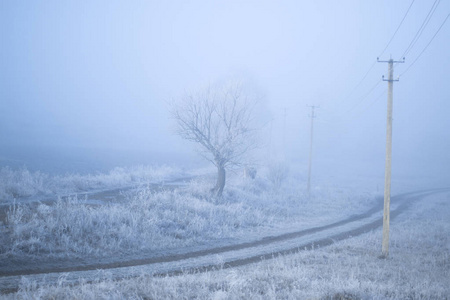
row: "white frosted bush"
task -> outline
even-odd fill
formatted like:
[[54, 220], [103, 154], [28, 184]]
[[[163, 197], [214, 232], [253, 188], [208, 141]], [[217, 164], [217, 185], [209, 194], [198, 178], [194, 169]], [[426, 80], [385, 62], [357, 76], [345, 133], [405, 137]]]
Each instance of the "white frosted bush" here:
[[110, 172], [106, 173], [79, 175], [81, 174], [71, 174], [51, 176], [40, 172], [30, 172], [25, 168], [14, 170], [8, 167], [4, 167], [0, 169], [0, 202], [10, 202], [15, 198], [20, 198], [41, 195], [64, 195], [102, 189], [115, 188], [140, 185], [152, 182], [162, 182], [173, 179], [176, 176], [186, 176], [181, 170], [167, 166], [154, 167], [150, 166], [137, 166], [128, 168], [114, 168]]
[[289, 167], [287, 163], [281, 162], [277, 162], [275, 163], [271, 163], [268, 167], [267, 174], [267, 178], [273, 185], [278, 190], [288, 177], [289, 175]]
[[36, 194], [40, 192], [46, 192], [46, 188], [45, 183], [48, 179], [48, 175], [38, 172], [30, 173], [26, 168], [22, 168], [17, 170], [13, 170], [8, 167], [4, 167], [0, 169], [0, 202], [15, 198], [31, 196]]
[[76, 197], [58, 201], [53, 205], [40, 204], [35, 211], [26, 205], [20, 205], [9, 211], [8, 224], [12, 231], [10, 238], [13, 242], [9, 249], [3, 249], [3, 254], [26, 255], [41, 255], [61, 257], [70, 256], [104, 256], [120, 253], [137, 253], [144, 250], [151, 250], [155, 251], [182, 246], [186, 246], [223, 237], [229, 237], [241, 230], [268, 222], [268, 217], [260, 211], [253, 209], [244, 203], [213, 204], [207, 199], [197, 198], [189, 194], [172, 191], [154, 193], [148, 190], [143, 190], [126, 202], [112, 205], [92, 206]]

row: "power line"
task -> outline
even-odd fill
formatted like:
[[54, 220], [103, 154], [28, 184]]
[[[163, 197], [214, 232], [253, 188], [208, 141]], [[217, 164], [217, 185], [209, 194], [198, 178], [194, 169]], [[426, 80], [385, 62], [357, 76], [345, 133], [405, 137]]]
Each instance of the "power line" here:
[[388, 89], [384, 89], [382, 93], [380, 94], [370, 103], [369, 104], [365, 109], [365, 110], [368, 109], [374, 105], [382, 96], [386, 94], [387, 90]]
[[404, 75], [415, 63], [421, 56], [423, 54], [434, 39], [442, 28], [448, 19], [450, 15], [450, 13], [449, 13], [438, 29], [435, 33], [431, 39], [425, 47], [416, 58], [408, 67], [404, 72], [400, 74], [400, 76]]
[[346, 114], [347, 114], [352, 111], [366, 99], [378, 86], [382, 82], [379, 80], [377, 80], [376, 84], [365, 94], [361, 97], [357, 103], [347, 110]]
[[[415, 1], [416, 0], [412, 0], [401, 21], [397, 27], [395, 31], [382, 51], [378, 57], [381, 57], [385, 52], [390, 45], [393, 40], [404, 22], [412, 7]], [[355, 107], [357, 107], [362, 104], [365, 99], [376, 89], [381, 82], [382, 81], [377, 81], [375, 85], [370, 88], [370, 90], [358, 99], [358, 101], [347, 110], [345, 114], [347, 114], [351, 112], [357, 108]], [[362, 78], [352, 90], [348, 96], [342, 101], [347, 101], [350, 97], [357, 89], [367, 77], [374, 67], [377, 61], [374, 61]], [[439, 0], [434, 0], [437, 1], [441, 1]], [[377, 99], [379, 98], [378, 96]]]
[[[389, 46], [393, 40], [402, 25], [415, 1], [416, 0], [412, 0], [412, 1], [402, 19], [400, 23], [396, 29], [394, 33], [387, 44], [384, 48], [380, 55], [377, 57], [381, 57]], [[342, 101], [344, 101], [348, 100], [351, 96], [357, 89], [367, 77], [368, 75], [372, 70], [376, 64], [377, 61], [374, 61], [360, 81], [357, 84], [351, 91], [347, 97]], [[376, 86], [372, 87], [366, 95], [362, 97], [360, 101], [351, 108], [348, 110], [350, 111], [354, 109], [357, 105], [361, 104], [364, 99], [370, 94], [380, 82], [379, 81], [376, 85]]]
[[376, 62], [375, 60], [363, 77], [354, 88], [351, 92], [347, 98], [349, 98], [353, 93], [361, 84], [365, 79], [376, 64]]
[[[387, 89], [384, 89], [383, 92], [374, 98], [373, 98], [369, 104], [364, 106], [361, 110], [357, 111], [355, 111], [357, 105], [356, 105], [349, 109], [344, 113], [343, 113], [339, 115], [344, 115], [352, 117], [356, 115], [356, 112], [360, 114], [366, 111], [371, 107], [386, 93]], [[377, 81], [377, 85], [376, 83], [361, 99], [359, 104], [366, 98], [371, 95], [374, 90], [380, 85], [382, 81]], [[342, 124], [348, 121], [349, 119], [345, 120], [341, 119], [339, 121], [339, 119], [335, 121], [325, 120], [323, 118], [319, 120], [321, 121], [319, 122], [323, 123]], [[328, 109], [324, 108], [325, 112]]]
[[440, 0], [435, 0], [431, 8], [420, 27], [408, 46], [406, 50], [404, 52], [402, 56], [403, 57], [405, 57], [414, 46], [422, 34], [425, 28], [428, 24], [430, 20], [437, 8], [440, 2]]
[[371, 93], [381, 84], [381, 82], [380, 80], [376, 80], [378, 81], [364, 94], [360, 97], [359, 96], [358, 102], [353, 105], [352, 107], [348, 108], [344, 114], [347, 114], [351, 112], [357, 108]]
[[407, 10], [405, 14], [397, 28], [389, 41], [381, 53], [378, 57], [381, 57], [384, 53], [396, 35], [398, 31], [403, 23], [410, 10], [412, 6], [415, 1], [416, 0], [413, 0]]

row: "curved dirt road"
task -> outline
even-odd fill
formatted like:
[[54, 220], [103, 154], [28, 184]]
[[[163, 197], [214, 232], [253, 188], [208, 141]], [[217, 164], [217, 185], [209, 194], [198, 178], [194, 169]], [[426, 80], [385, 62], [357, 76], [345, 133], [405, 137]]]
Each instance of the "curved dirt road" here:
[[[28, 279], [37, 281], [39, 283], [57, 281], [62, 275], [67, 282], [76, 282], [82, 277], [88, 280], [98, 279], [103, 276], [116, 279], [139, 275], [143, 273], [157, 275], [170, 274], [174, 275], [191, 270], [202, 271], [240, 266], [271, 258], [276, 255], [290, 253], [312, 248], [330, 245], [336, 241], [359, 235], [382, 226], [382, 209], [383, 201], [380, 199], [375, 206], [365, 212], [334, 223], [302, 230], [264, 238], [260, 240], [208, 249], [157, 257], [142, 257], [138, 259], [124, 260], [102, 263], [69, 264], [56, 266], [46, 265], [31, 269], [26, 269], [0, 273], [0, 291], [5, 293], [17, 290], [22, 276], [27, 275]], [[403, 212], [416, 201], [431, 194], [449, 192], [450, 188], [421, 191], [392, 196], [391, 220]]]

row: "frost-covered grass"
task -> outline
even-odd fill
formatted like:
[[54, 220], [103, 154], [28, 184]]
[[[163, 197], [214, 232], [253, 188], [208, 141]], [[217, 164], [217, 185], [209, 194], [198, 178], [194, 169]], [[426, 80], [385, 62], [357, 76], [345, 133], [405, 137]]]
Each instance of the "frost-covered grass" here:
[[170, 191], [154, 193], [145, 189], [125, 203], [93, 207], [85, 204], [83, 200], [72, 198], [68, 200], [60, 200], [53, 205], [41, 204], [35, 209], [22, 205], [12, 210], [8, 217], [8, 224], [10, 228], [10, 244], [1, 246], [2, 257], [19, 256], [69, 257], [78, 256], [103, 256], [138, 253], [142, 251], [160, 251], [172, 248], [192, 245], [206, 240], [217, 239], [230, 236], [247, 227], [255, 227], [267, 221], [268, 217], [263, 215], [261, 211], [252, 209], [241, 203], [214, 204], [177, 191]]
[[241, 178], [243, 176], [230, 174], [226, 189], [222, 198], [213, 198], [209, 192], [215, 178], [196, 178], [186, 187], [171, 190], [155, 191], [148, 188], [144, 188], [128, 195], [127, 200], [99, 205], [92, 205], [83, 198], [73, 197], [60, 199], [53, 203], [28, 204], [12, 205], [7, 215], [6, 228], [1, 239], [8, 242], [0, 244], [0, 259], [41, 260], [56, 258], [92, 258], [139, 254], [143, 252], [158, 254], [183, 247], [215, 245], [216, 241], [236, 242], [250, 239], [256, 239], [282, 232], [304, 229], [338, 220], [367, 209], [371, 206], [374, 199], [373, 193], [368, 191], [316, 185], [310, 197], [306, 194], [304, 182], [294, 172], [275, 181], [269, 170], [253, 180]]
[[118, 281], [108, 280], [96, 281], [89, 283], [83, 278], [76, 286], [66, 286], [63, 275], [59, 282], [45, 286], [38, 286], [24, 278], [19, 291], [14, 294], [4, 296], [5, 299], [450, 299], [450, 218], [450, 198], [448, 194], [427, 197], [392, 223], [390, 255], [390, 259], [378, 259], [381, 249], [381, 229], [358, 237], [339, 242], [331, 246], [279, 257], [259, 263], [233, 269], [227, 269], [197, 274], [185, 274], [180, 276], [159, 278], [147, 275]]
[[25, 168], [18, 170], [14, 170], [8, 167], [2, 167], [0, 170], [0, 203], [5, 202], [14, 198], [21, 197], [25, 197], [35, 195], [39, 193], [44, 193], [48, 192], [46, 184], [49, 180], [49, 176], [40, 172], [36, 172], [32, 173]]
[[83, 175], [77, 174], [56, 175], [54, 176], [40, 172], [30, 172], [27, 168], [13, 169], [4, 166], [0, 170], [0, 204], [5, 203], [12, 202], [13, 199], [40, 195], [64, 195], [83, 192], [85, 191], [120, 187], [143, 184], [150, 182], [159, 182], [170, 179], [177, 175], [184, 174], [179, 169], [167, 166], [158, 167], [148, 166], [137, 166], [133, 167], [123, 168], [118, 167], [113, 169], [108, 173], [88, 174]]

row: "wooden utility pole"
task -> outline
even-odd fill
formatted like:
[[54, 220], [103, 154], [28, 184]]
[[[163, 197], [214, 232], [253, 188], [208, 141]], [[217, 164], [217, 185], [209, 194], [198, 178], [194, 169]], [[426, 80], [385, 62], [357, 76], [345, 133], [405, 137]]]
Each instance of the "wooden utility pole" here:
[[391, 179], [392, 146], [392, 138], [393, 94], [393, 82], [399, 79], [393, 80], [393, 63], [402, 63], [405, 61], [394, 61], [392, 58], [388, 61], [381, 61], [377, 59], [378, 62], [384, 62], [388, 63], [388, 79], [384, 79], [384, 75], [382, 80], [388, 82], [387, 112], [386, 142], [385, 176], [384, 199], [383, 222], [382, 254], [382, 257], [387, 258], [389, 253], [389, 234], [390, 212]]
[[284, 110], [283, 119], [283, 153], [285, 159], [286, 157], [286, 125], [287, 109], [285, 106]]
[[308, 176], [307, 187], [308, 197], [310, 194], [311, 177], [312, 161], [312, 155], [313, 135], [313, 129], [315, 114], [315, 110], [316, 106], [310, 106], [311, 108], [311, 113], [310, 117], [311, 119], [310, 138], [310, 144], [309, 161]]

